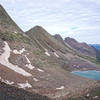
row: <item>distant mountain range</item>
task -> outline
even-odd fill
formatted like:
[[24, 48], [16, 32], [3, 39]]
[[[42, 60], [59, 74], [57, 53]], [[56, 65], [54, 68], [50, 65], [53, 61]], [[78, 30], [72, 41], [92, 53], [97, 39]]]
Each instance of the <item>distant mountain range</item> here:
[[[36, 26], [32, 28], [26, 32], [23, 32], [10, 17], [1, 5], [0, 6], [0, 100], [15, 100], [12, 98], [18, 98], [18, 94], [20, 98], [16, 100], [67, 100], [67, 98], [70, 98], [80, 96], [85, 94], [93, 88], [97, 87], [100, 83], [94, 80], [89, 79], [77, 76], [72, 74], [71, 71], [76, 70], [100, 70], [100, 62], [97, 62], [97, 60], [100, 56], [98, 51], [94, 48], [85, 43], [80, 43], [74, 39], [67, 37], [66, 37], [64, 41], [61, 36], [58, 34], [53, 36], [47, 32], [44, 28], [40, 26]], [[22, 98], [21, 96], [19, 93], [22, 93]], [[6, 98], [2, 99], [4, 98], [6, 94]]]
[[99, 50], [100, 50], [100, 44], [92, 44], [90, 45]]

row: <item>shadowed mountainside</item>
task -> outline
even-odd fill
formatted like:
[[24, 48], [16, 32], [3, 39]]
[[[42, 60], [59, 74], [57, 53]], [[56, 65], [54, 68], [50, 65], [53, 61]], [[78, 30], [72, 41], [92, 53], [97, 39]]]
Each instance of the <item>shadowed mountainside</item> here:
[[[95, 48], [94, 47], [89, 45], [85, 43], [80, 43], [74, 39], [69, 37], [66, 37], [68, 38], [64, 38], [66, 39], [64, 40], [67, 44], [71, 46], [73, 50], [74, 50], [82, 55], [84, 56], [82, 57], [87, 56], [87, 60], [90, 56], [90, 61], [94, 62], [98, 64], [100, 63], [100, 51]], [[93, 59], [94, 57], [94, 61]]]
[[94, 48], [85, 43], [80, 43], [76, 41], [76, 40], [69, 37], [67, 37], [66, 39], [65, 37], [65, 42], [68, 44], [74, 49], [80, 53], [84, 55], [91, 56], [92, 57], [96, 57], [96, 52]]

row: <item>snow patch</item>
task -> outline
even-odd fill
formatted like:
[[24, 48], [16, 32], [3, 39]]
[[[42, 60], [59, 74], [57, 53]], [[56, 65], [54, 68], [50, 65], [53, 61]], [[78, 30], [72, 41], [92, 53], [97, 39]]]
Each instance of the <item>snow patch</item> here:
[[14, 51], [13, 49], [13, 53], [16, 54], [21, 54], [26, 51], [25, 48], [22, 48], [22, 50], [19, 50], [19, 51], [15, 49]]
[[19, 88], [24, 88], [22, 89], [28, 88], [32, 88], [32, 85], [28, 83], [30, 82], [26, 81], [26, 83], [18, 83]]
[[2, 79], [1, 81], [5, 83], [10, 85], [14, 84], [14, 82], [7, 80]]
[[30, 64], [26, 64], [26, 67], [32, 70], [32, 69], [36, 68]]
[[11, 85], [15, 83], [13, 82], [11, 82], [7, 80], [5, 80], [5, 83]]
[[29, 55], [29, 53], [26, 54]]
[[77, 66], [78, 69], [80, 66]]
[[60, 87], [55, 89], [60, 90], [64, 89], [64, 86], [62, 86]]
[[38, 71], [43, 72], [44, 72], [44, 70], [37, 68]]
[[[27, 77], [32, 76], [31, 74], [27, 72], [23, 69], [19, 67], [16, 65], [11, 64], [8, 59], [10, 56], [10, 51], [11, 51], [9, 46], [7, 42], [3, 42], [5, 43], [5, 47], [3, 48], [4, 52], [4, 53], [0, 55], [0, 63], [5, 66], [18, 73], [22, 75]], [[23, 50], [24, 50], [24, 49], [23, 48]]]
[[55, 52], [54, 51], [54, 55], [59, 58], [59, 55]]
[[32, 70], [33, 69], [36, 67], [32, 66], [30, 61], [26, 55], [25, 54], [25, 58], [27, 59], [28, 64], [26, 64], [26, 67]]
[[98, 97], [99, 96], [95, 96], [94, 98], [93, 96], [93, 99], [97, 99]]
[[27, 56], [25, 54], [25, 58], [26, 58], [28, 63], [31, 63]]
[[91, 95], [89, 93], [85, 96], [89, 97]]
[[14, 33], [19, 33], [16, 31], [14, 31]]
[[33, 80], [37, 82], [38, 81], [40, 81], [36, 78], [33, 78]]
[[50, 55], [46, 50], [45, 54], [48, 56], [50, 56]]
[[73, 67], [75, 67], [79, 68], [81, 66], [77, 65], [73, 65]]
[[76, 67], [78, 65], [73, 65], [73, 67]]

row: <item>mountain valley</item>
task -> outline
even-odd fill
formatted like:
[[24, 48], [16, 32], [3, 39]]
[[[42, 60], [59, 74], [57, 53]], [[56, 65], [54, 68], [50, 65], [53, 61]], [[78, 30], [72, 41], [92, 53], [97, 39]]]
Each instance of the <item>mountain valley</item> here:
[[69, 98], [75, 98], [83, 95], [87, 95], [90, 91], [100, 86], [100, 84], [98, 81], [86, 78], [81, 77], [73, 74], [71, 72], [75, 70], [96, 70], [100, 71], [100, 62], [99, 60], [100, 56], [100, 52], [91, 46], [90, 46], [85, 43], [79, 43], [75, 40], [68, 37], [63, 40], [61, 36], [59, 35], [53, 35], [53, 36], [47, 32], [44, 28], [40, 26], [36, 26], [25, 32], [22, 31], [10, 17], [1, 5], [0, 6], [0, 100], [66, 100]]

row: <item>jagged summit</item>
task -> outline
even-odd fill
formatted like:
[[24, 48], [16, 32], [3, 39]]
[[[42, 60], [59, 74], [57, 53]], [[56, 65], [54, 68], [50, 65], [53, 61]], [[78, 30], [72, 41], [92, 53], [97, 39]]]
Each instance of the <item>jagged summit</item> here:
[[62, 40], [63, 40], [63, 39], [60, 34], [57, 34], [53, 35], [54, 37], [59, 39]]
[[63, 39], [59, 34], [56, 34], [52, 36], [59, 41], [64, 44], [64, 40]]
[[23, 32], [11, 18], [2, 6], [1, 4], [0, 6], [0, 31], [7, 32], [21, 33]]

